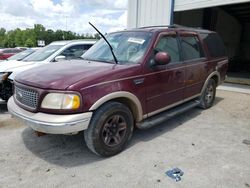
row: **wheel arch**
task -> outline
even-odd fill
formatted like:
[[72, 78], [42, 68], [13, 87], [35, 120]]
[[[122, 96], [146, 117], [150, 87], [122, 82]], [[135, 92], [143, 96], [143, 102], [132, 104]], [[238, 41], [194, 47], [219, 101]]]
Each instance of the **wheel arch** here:
[[138, 122], [142, 120], [143, 118], [143, 113], [141, 104], [138, 98], [133, 94], [129, 92], [124, 91], [121, 91], [112, 93], [109, 94], [104, 96], [98, 100], [90, 107], [89, 111], [93, 111], [97, 109], [104, 104], [110, 101], [114, 101], [119, 102], [126, 105], [131, 111], [133, 115], [136, 122]]
[[207, 85], [209, 80], [212, 79], [214, 79], [216, 83], [216, 88], [220, 83], [220, 75], [218, 71], [215, 71], [211, 73], [207, 78], [204, 84], [203, 85], [201, 92], [201, 95], [203, 93]]

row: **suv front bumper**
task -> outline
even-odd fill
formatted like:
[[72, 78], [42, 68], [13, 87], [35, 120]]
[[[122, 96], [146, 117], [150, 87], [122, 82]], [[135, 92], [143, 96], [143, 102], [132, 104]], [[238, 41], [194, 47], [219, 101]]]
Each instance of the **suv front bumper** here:
[[22, 120], [29, 126], [36, 131], [53, 134], [66, 134], [78, 132], [87, 129], [92, 116], [92, 112], [88, 112], [79, 114], [59, 115], [49, 114], [43, 113], [37, 112], [39, 113], [33, 113], [25, 110], [19, 107], [15, 102], [12, 96], [8, 101], [8, 110], [10, 114]]

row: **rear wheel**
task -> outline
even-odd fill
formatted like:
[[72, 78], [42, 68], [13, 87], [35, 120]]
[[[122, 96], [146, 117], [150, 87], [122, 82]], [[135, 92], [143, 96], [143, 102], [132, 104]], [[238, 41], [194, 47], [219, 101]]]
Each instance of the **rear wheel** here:
[[133, 124], [133, 117], [131, 112], [128, 107], [120, 103], [116, 102], [108, 102], [95, 111], [92, 119], [88, 128], [84, 133], [85, 141], [89, 149], [93, 152], [99, 155], [104, 156], [111, 156], [116, 154], [122, 151], [131, 137], [132, 135], [134, 125]]
[[214, 79], [210, 79], [207, 84], [205, 89], [202, 94], [200, 102], [200, 107], [204, 109], [210, 108], [213, 105], [216, 93], [216, 84]]

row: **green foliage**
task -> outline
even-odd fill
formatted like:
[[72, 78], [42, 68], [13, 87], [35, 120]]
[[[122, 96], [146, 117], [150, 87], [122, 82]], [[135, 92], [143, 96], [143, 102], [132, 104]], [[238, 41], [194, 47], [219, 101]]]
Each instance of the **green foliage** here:
[[34, 41], [30, 38], [28, 38], [25, 42], [24, 46], [27, 47], [34, 47], [35, 45]]
[[0, 46], [4, 46], [4, 41], [5, 43], [4, 39], [5, 41], [5, 36], [6, 30], [4, 28], [0, 28]]
[[18, 28], [14, 30], [7, 31], [3, 28], [0, 28], [0, 47], [15, 47], [19, 46], [19, 47], [23, 46], [30, 47], [36, 47], [37, 45], [37, 40], [44, 40], [46, 45], [54, 41], [63, 40], [84, 39], [100, 39], [100, 38], [99, 34], [96, 34], [92, 35], [87, 33], [82, 35], [69, 31], [58, 30], [54, 31], [50, 29], [46, 29], [43, 25], [39, 24], [34, 24], [34, 28], [22, 30]]

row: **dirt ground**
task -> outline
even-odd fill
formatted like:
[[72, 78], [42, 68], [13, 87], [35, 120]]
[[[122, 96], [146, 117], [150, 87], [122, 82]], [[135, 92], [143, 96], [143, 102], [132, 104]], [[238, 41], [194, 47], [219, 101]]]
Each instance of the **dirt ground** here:
[[[111, 158], [101, 158], [91, 153], [86, 147], [82, 133], [74, 136], [58, 135], [46, 135], [38, 138], [33, 131], [18, 121], [10, 117], [4, 104], [0, 104], [0, 187], [93, 187], [100, 188], [109, 187], [120, 188], [124, 187], [145, 188], [159, 187], [202, 188], [220, 187], [231, 188], [250, 188], [250, 145], [243, 143], [243, 139], [250, 140], [250, 94], [237, 93], [218, 90], [215, 105], [211, 108], [205, 111], [195, 108], [160, 125], [147, 130], [136, 130], [130, 143], [125, 151]], [[181, 181], [177, 182], [165, 175], [166, 171], [175, 167], [180, 168], [184, 173]]]

